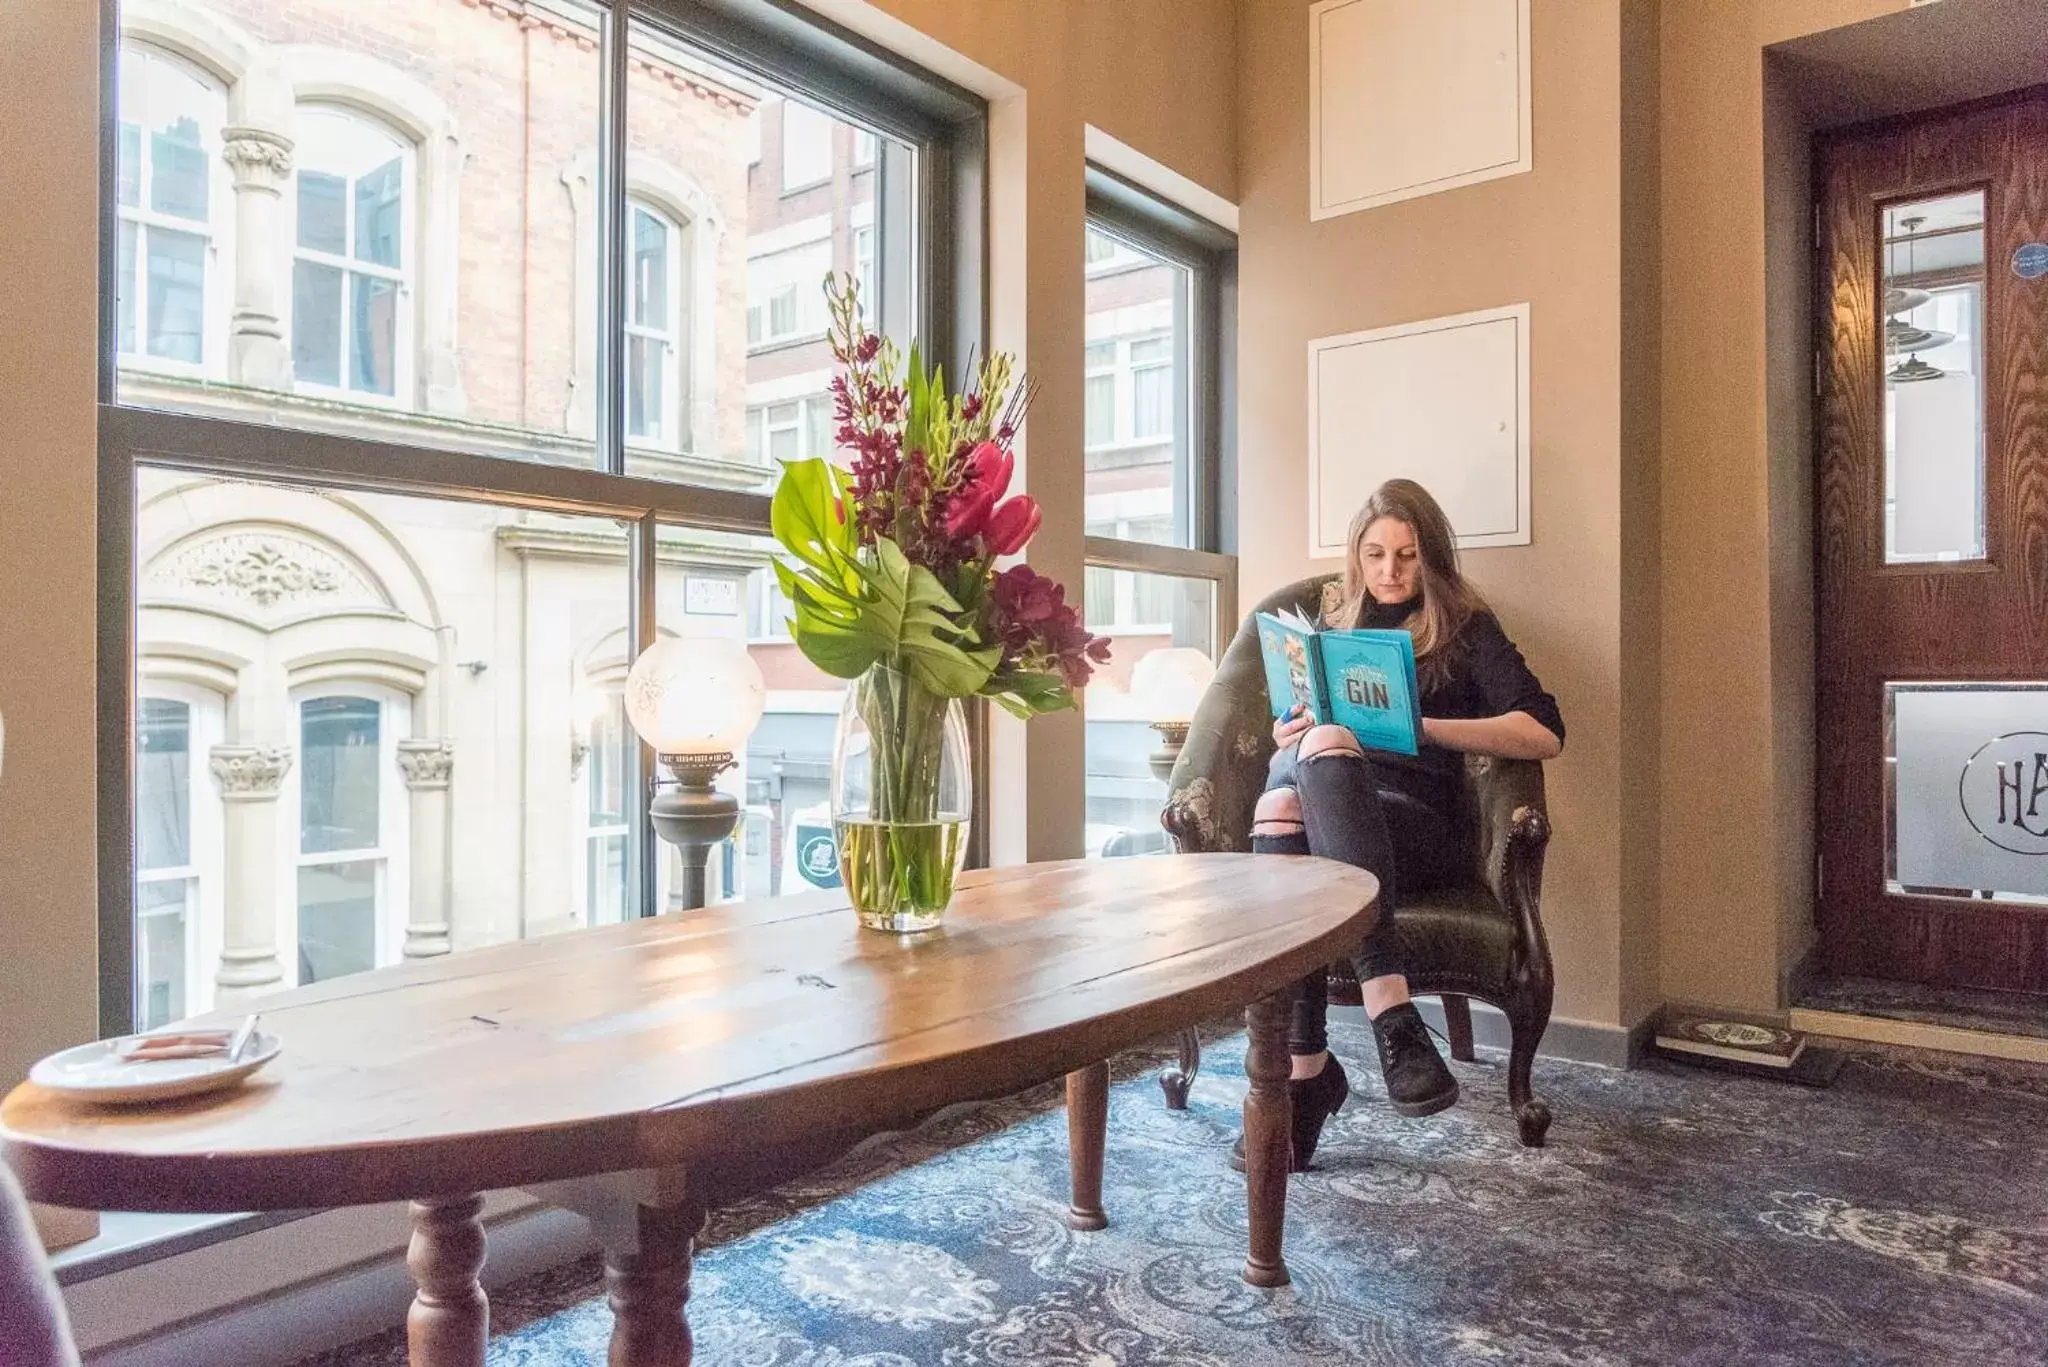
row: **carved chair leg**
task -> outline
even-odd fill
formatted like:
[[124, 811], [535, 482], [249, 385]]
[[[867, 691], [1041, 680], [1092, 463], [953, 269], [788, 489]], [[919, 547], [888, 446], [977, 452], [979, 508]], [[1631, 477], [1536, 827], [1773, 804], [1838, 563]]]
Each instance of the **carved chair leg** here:
[[1177, 1062], [1163, 1070], [1158, 1079], [1169, 1109], [1185, 1110], [1191, 1085], [1199, 1070], [1201, 1057], [1201, 1046], [1199, 1034], [1193, 1027], [1181, 1031], [1177, 1037], [1178, 1055]]
[[411, 1202], [412, 1235], [405, 1260], [418, 1289], [407, 1316], [408, 1359], [413, 1367], [484, 1367], [488, 1337], [489, 1307], [478, 1278], [486, 1255], [486, 1236], [479, 1219], [484, 1198], [474, 1195]]
[[1068, 1074], [1066, 1080], [1069, 1134], [1071, 1198], [1067, 1224], [1076, 1231], [1102, 1230], [1109, 1224], [1102, 1203], [1102, 1182], [1108, 1105], [1109, 1065], [1105, 1060]]
[[604, 1259], [607, 1300], [615, 1318], [608, 1357], [609, 1367], [689, 1367], [694, 1353], [685, 1308], [690, 1288], [694, 1240], [706, 1218], [701, 1204], [688, 1200], [670, 1207], [639, 1206], [635, 1246], [631, 1251], [607, 1248]]
[[1521, 1144], [1527, 1147], [1543, 1147], [1552, 1118], [1549, 1106], [1532, 1096], [1531, 1077], [1532, 1066], [1548, 1021], [1549, 1008], [1546, 1002], [1516, 1004], [1508, 1013], [1511, 1035], [1508, 1081], [1509, 1102], [1517, 1122]]
[[1282, 1255], [1287, 1180], [1291, 1164], [1291, 1107], [1287, 1084], [1290, 1072], [1286, 1034], [1295, 992], [1291, 988], [1255, 1002], [1248, 1010], [1249, 1042], [1244, 1066], [1251, 1085], [1242, 1110], [1249, 1224], [1249, 1251], [1243, 1279], [1260, 1288], [1286, 1285], [1291, 1280]]
[[1440, 996], [1446, 1022], [1450, 1052], [1453, 1059], [1471, 1063], [1475, 1058], [1469, 999], [1462, 995], [1446, 993]]

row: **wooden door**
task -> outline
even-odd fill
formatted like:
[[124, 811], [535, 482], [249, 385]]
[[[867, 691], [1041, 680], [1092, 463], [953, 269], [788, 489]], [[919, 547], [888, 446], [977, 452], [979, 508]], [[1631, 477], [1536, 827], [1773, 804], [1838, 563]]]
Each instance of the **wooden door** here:
[[1818, 150], [1819, 321], [1817, 731], [1816, 805], [1822, 962], [1833, 972], [1956, 987], [2048, 991], [2048, 87], [2014, 97], [1831, 135]]

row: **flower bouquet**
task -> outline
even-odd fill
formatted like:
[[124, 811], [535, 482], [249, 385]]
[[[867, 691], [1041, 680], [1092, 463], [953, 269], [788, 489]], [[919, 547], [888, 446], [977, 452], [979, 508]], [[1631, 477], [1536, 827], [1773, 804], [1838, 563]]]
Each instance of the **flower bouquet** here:
[[964, 393], [947, 393], [943, 373], [865, 329], [857, 286], [849, 276], [827, 279], [837, 445], [849, 458], [848, 469], [819, 458], [787, 464], [772, 500], [772, 530], [788, 557], [774, 566], [793, 611], [791, 634], [805, 657], [829, 675], [851, 680], [834, 750], [831, 802], [842, 878], [864, 925], [899, 932], [935, 927], [950, 900], [973, 803], [962, 699], [984, 695], [1021, 718], [1075, 706], [1075, 693], [1108, 656], [1108, 640], [1090, 634], [1060, 584], [1021, 564], [998, 570], [996, 560], [1022, 551], [1041, 523], [1041, 511], [1030, 495], [1010, 494], [1014, 441], [1033, 391], [1013, 375], [1013, 358], [997, 352], [978, 364]]

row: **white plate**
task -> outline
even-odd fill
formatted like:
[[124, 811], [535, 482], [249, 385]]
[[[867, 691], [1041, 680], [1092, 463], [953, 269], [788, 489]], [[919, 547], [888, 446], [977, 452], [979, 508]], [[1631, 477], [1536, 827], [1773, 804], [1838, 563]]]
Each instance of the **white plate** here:
[[29, 1080], [45, 1088], [78, 1099], [104, 1103], [134, 1103], [175, 1098], [233, 1086], [275, 1058], [282, 1049], [278, 1037], [258, 1029], [239, 1060], [230, 1064], [224, 1053], [206, 1057], [135, 1062], [122, 1060], [116, 1051], [126, 1038], [97, 1041], [50, 1055], [33, 1065]]

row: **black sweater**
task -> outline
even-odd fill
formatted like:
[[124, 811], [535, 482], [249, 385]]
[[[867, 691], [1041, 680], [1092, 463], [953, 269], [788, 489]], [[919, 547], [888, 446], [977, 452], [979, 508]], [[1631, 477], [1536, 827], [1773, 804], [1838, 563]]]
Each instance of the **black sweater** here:
[[[1434, 687], [1424, 686], [1419, 708], [1425, 718], [1484, 719], [1519, 711], [1528, 713], [1564, 741], [1565, 727], [1557, 702], [1543, 687], [1492, 612], [1473, 615], [1448, 648], [1442, 677]], [[1376, 752], [1371, 757], [1384, 786], [1447, 812], [1453, 809], [1464, 763], [1461, 753], [1424, 742], [1416, 757]], [[1384, 605], [1375, 601], [1368, 603], [1361, 626], [1378, 629], [1399, 628], [1412, 605]]]

